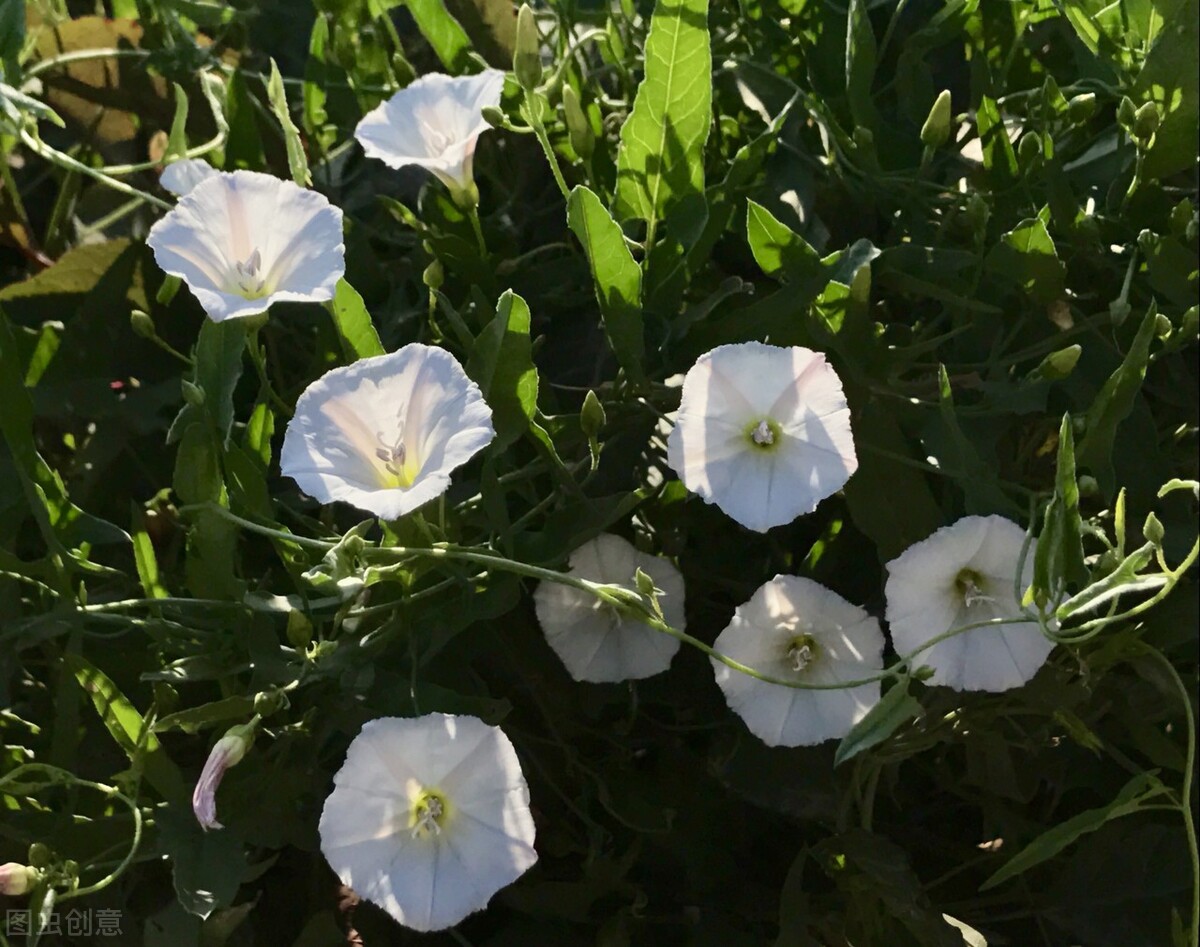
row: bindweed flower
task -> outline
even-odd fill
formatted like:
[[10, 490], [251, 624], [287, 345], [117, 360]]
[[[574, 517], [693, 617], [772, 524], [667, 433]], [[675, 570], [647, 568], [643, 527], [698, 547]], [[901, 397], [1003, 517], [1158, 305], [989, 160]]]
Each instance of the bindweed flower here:
[[253, 740], [256, 723], [233, 727], [216, 743], [210, 752], [193, 792], [192, 803], [196, 819], [205, 830], [224, 828], [217, 819], [215, 795], [226, 771], [237, 764], [243, 759]]
[[[215, 173], [193, 185], [174, 208], [152, 227], [146, 240], [162, 270], [185, 281], [213, 322], [262, 313], [276, 302], [330, 301], [345, 270], [341, 212], [322, 195], [267, 174], [248, 171]], [[178, 183], [184, 187], [183, 172]]]
[[[832, 591], [807, 578], [779, 575], [761, 586], [750, 599], [736, 610], [731, 623], [714, 641], [714, 650], [766, 676], [808, 684], [833, 684], [871, 677], [881, 669], [884, 639], [876, 620]], [[759, 739], [771, 746], [809, 745], [844, 736], [880, 699], [879, 681], [840, 689], [800, 689], [762, 681], [712, 658], [716, 679], [731, 707]]]
[[205, 161], [197, 159], [179, 159], [166, 166], [160, 175], [159, 182], [163, 188], [181, 197], [188, 193], [201, 182], [221, 173]]
[[286, 431], [281, 458], [281, 471], [295, 480], [303, 490], [324, 503], [342, 500], [387, 520], [399, 518], [442, 494], [449, 485], [451, 472], [488, 444], [494, 437], [491, 412], [480, 391], [448, 351], [414, 342], [390, 354], [372, 357], [329, 371], [303, 391]]
[[501, 730], [474, 717], [435, 713], [416, 718], [382, 718], [368, 722], [350, 744], [345, 762], [334, 778], [335, 789], [325, 801], [319, 825], [321, 851], [343, 883], [382, 908], [403, 925], [422, 931], [444, 930], [486, 906], [496, 891], [515, 880], [537, 861], [528, 789], [513, 746]]
[[479, 135], [491, 127], [482, 117], [482, 108], [499, 106], [505, 74], [499, 70], [488, 69], [476, 75], [453, 77], [442, 74], [432, 74], [421, 77], [369, 112], [356, 127], [355, 135], [368, 157], [377, 158], [392, 168], [414, 165], [428, 169], [446, 185], [457, 203], [473, 206], [478, 201], [473, 175], [473, 159]]
[[909, 655], [937, 636], [956, 627], [1010, 616], [1013, 622], [975, 628], [931, 645], [916, 658], [913, 665], [928, 664], [934, 671], [929, 683], [964, 690], [1003, 691], [1027, 682], [1043, 664], [1055, 645], [1042, 634], [1036, 621], [1023, 620], [1019, 595], [1031, 582], [1037, 542], [1031, 542], [1018, 582], [1018, 571], [1025, 534], [1019, 526], [1001, 516], [968, 516], [916, 543], [887, 565], [886, 616], [897, 652]]
[[28, 893], [39, 879], [40, 873], [36, 868], [15, 862], [0, 864], [0, 894], [10, 896], [19, 896]]
[[[537, 617], [547, 640], [575, 680], [593, 682], [615, 682], [649, 677], [667, 670], [681, 643], [587, 592], [557, 582], [543, 581], [534, 595]], [[616, 535], [604, 534], [578, 547], [569, 558], [569, 575], [595, 582], [618, 584], [634, 589], [637, 569], [649, 576], [661, 592], [657, 598], [666, 623], [681, 631], [684, 627], [684, 581], [678, 570], [666, 559], [639, 552], [631, 543]]]
[[747, 528], [762, 532], [813, 511], [820, 500], [839, 490], [857, 467], [848, 409], [840, 380], [823, 355], [801, 347], [785, 348], [752, 342], [719, 346], [701, 357], [685, 376], [677, 421], [668, 438], [668, 461], [685, 486]]

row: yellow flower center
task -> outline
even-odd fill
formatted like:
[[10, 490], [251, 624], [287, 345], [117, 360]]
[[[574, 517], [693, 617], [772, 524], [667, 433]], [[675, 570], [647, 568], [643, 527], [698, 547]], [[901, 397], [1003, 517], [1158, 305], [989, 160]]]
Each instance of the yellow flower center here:
[[750, 425], [746, 430], [746, 438], [753, 447], [763, 451], [769, 451], [776, 447], [782, 434], [782, 430], [777, 422], [769, 418], [762, 418]]
[[[415, 457], [409, 457], [408, 452], [403, 442], [403, 433], [393, 445], [380, 447], [375, 450], [376, 457], [382, 464], [380, 475], [381, 486], [392, 488], [410, 488], [420, 472], [420, 464]], [[376, 437], [382, 444], [383, 440], [382, 433], [377, 433]]]
[[805, 632], [791, 639], [787, 648], [786, 655], [790, 663], [792, 670], [798, 673], [806, 670], [816, 661], [819, 655], [819, 648], [813, 636]]
[[440, 834], [448, 816], [448, 807], [445, 797], [435, 790], [423, 789], [412, 802], [409, 812], [408, 827], [413, 838], [424, 838]]
[[235, 263], [233, 277], [233, 291], [247, 299], [257, 299], [270, 294], [265, 277], [262, 273], [262, 259], [260, 250], [256, 247], [245, 261]]

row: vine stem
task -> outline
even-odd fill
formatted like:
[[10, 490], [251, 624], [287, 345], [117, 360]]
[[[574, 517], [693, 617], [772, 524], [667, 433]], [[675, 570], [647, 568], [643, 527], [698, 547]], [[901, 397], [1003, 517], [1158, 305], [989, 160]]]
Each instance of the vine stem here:
[[20, 134], [21, 141], [33, 152], [44, 159], [59, 166], [88, 176], [117, 191], [142, 200], [162, 210], [170, 211], [173, 206], [165, 201], [94, 168], [48, 145], [28, 129], [22, 128]]

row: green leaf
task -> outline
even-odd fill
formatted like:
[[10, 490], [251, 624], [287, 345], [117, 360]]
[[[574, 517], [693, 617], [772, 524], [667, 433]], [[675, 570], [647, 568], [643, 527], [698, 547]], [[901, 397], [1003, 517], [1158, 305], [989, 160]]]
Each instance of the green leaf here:
[[580, 241], [588, 258], [609, 344], [622, 367], [634, 383], [640, 383], [645, 376], [642, 364], [644, 353], [643, 324], [641, 306], [642, 280], [641, 271], [626, 244], [621, 229], [593, 192], [584, 186], [578, 186], [572, 190], [568, 202], [568, 223]]
[[747, 239], [755, 259], [765, 274], [795, 281], [805, 280], [818, 276], [821, 272], [821, 260], [816, 250], [800, 236], [772, 215], [770, 211], [751, 199], [747, 206]]
[[156, 815], [161, 847], [172, 863], [174, 886], [179, 903], [190, 913], [205, 918], [220, 908], [229, 906], [235, 899], [247, 866], [241, 840], [228, 829], [208, 832], [201, 828], [187, 804], [160, 809]]
[[469, 63], [470, 40], [460, 24], [450, 13], [442, 0], [406, 0], [406, 4], [418, 28], [446, 69], [453, 74], [461, 73]]
[[1151, 343], [1154, 337], [1157, 320], [1157, 308], [1152, 303], [1122, 363], [1106, 382], [1094, 400], [1086, 416], [1085, 433], [1076, 455], [1077, 464], [1091, 471], [1106, 494], [1111, 495], [1115, 486], [1112, 456], [1118, 425], [1130, 414], [1146, 373]]
[[271, 59], [271, 68], [267, 86], [268, 97], [273, 111], [280, 125], [284, 138], [290, 172], [295, 183], [303, 187], [309, 187], [312, 182], [304, 147], [297, 128], [291, 116], [281, 75], [275, 60]]
[[1001, 241], [987, 257], [986, 265], [990, 269], [1016, 281], [1028, 295], [1041, 304], [1047, 305], [1063, 299], [1066, 271], [1043, 220], [1035, 217], [1023, 220], [1013, 229], [1002, 236]]
[[621, 129], [614, 216], [623, 221], [634, 218], [647, 221], [649, 239], [672, 204], [689, 195], [704, 193], [703, 153], [711, 122], [712, 68], [709, 32], [707, 26], [708, 0], [657, 0], [645, 48], [645, 75], [637, 91], [631, 113]]
[[980, 887], [980, 891], [988, 890], [1055, 856], [1083, 835], [1095, 831], [1110, 821], [1138, 811], [1144, 801], [1165, 792], [1163, 784], [1151, 773], [1139, 773], [1126, 784], [1112, 802], [1104, 806], [1084, 811], [1040, 835], [985, 881]]
[[1084, 560], [1082, 541], [1082, 520], [1079, 510], [1079, 492], [1076, 477], [1074, 442], [1070, 414], [1065, 414], [1060, 425], [1055, 493], [1045, 511], [1043, 530], [1039, 538], [1034, 564], [1034, 586], [1045, 594], [1049, 602], [1059, 601], [1068, 583], [1086, 583], [1088, 573]]
[[160, 598], [167, 597], [169, 593], [161, 582], [157, 560], [153, 544], [146, 529], [145, 520], [145, 513], [141, 507], [133, 503], [132, 508], [132, 538], [136, 569], [145, 594], [151, 598]]
[[1166, 585], [1167, 577], [1161, 574], [1142, 576], [1137, 574], [1153, 560], [1155, 547], [1152, 543], [1147, 543], [1127, 555], [1110, 574], [1087, 587], [1061, 604], [1054, 614], [1060, 621], [1097, 608], [1123, 594], [1155, 591]]
[[253, 713], [255, 702], [253, 697], [241, 696], [233, 696], [174, 713], [158, 719], [154, 726], [154, 732], [159, 733], [176, 729], [193, 735], [211, 725], [233, 719], [245, 719]]
[[858, 723], [853, 726], [839, 744], [834, 757], [835, 767], [855, 757], [864, 751], [885, 741], [902, 726], [919, 715], [922, 709], [921, 704], [908, 693], [908, 679], [904, 678], [894, 684]]
[[493, 412], [496, 431], [495, 449], [500, 450], [512, 443], [526, 431], [537, 410], [538, 376], [533, 362], [530, 336], [531, 314], [523, 298], [508, 290], [498, 300], [496, 315], [475, 340], [466, 372], [480, 387]]
[[246, 331], [243, 320], [235, 319], [219, 323], [207, 319], [202, 323], [195, 350], [195, 364], [194, 383], [205, 393], [204, 409], [208, 414], [223, 445], [227, 443], [234, 421], [233, 394], [242, 373]]
[[63, 655], [63, 663], [75, 677], [83, 691], [90, 697], [99, 716], [113, 738], [148, 782], [169, 802], [178, 802], [187, 799], [189, 795], [180, 771], [169, 757], [134, 706], [108, 677], [82, 657], [73, 653]]
[[984, 166], [991, 172], [995, 188], [1002, 188], [1014, 183], [1019, 173], [1019, 165], [996, 102], [987, 96], [983, 96], [976, 114], [977, 131], [981, 142]]
[[869, 18], [867, 0], [850, 0], [847, 15], [847, 27], [845, 51], [845, 82], [850, 111], [856, 125], [872, 130], [877, 126], [877, 113], [871, 91], [876, 65], [876, 41]]
[[24, 0], [1, 0], [0, 5], [0, 61], [9, 64], [15, 64], [24, 44], [26, 33], [26, 13]]
[[169, 135], [165, 156], [168, 161], [185, 157], [188, 147], [186, 130], [189, 108], [188, 98], [185, 91], [178, 83], [174, 83], [175, 111]]
[[332, 316], [343, 352], [348, 362], [386, 353], [360, 294], [343, 277], [337, 284], [333, 300], [326, 304]]
[[[1171, 5], [1130, 94], [1137, 104], [1152, 101], [1158, 104], [1162, 120], [1145, 155], [1142, 174], [1152, 179], [1188, 171], [1195, 164], [1197, 131], [1200, 120], [1200, 59], [1196, 52], [1200, 45], [1200, 6], [1190, 0]], [[1155, 3], [1154, 10], [1161, 15], [1167, 4]]]

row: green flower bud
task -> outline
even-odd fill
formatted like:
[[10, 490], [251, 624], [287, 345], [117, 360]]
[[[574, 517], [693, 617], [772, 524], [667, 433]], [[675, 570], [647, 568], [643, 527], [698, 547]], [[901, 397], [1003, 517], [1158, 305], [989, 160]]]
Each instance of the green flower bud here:
[[1034, 165], [1042, 158], [1043, 146], [1040, 135], [1035, 132], [1029, 132], [1022, 136], [1018, 145], [1017, 154], [1020, 165], [1024, 168], [1028, 168]]
[[1155, 335], [1160, 339], [1165, 339], [1171, 334], [1173, 327], [1169, 318], [1162, 313], [1158, 313], [1156, 316]]
[[31, 866], [40, 869], [45, 869], [49, 867], [54, 859], [54, 855], [51, 849], [43, 843], [39, 842], [35, 842], [30, 845], [27, 858]]
[[572, 147], [578, 155], [586, 160], [594, 150], [595, 138], [590, 124], [583, 110], [577, 94], [572, 86], [565, 84], [562, 91], [562, 105]]
[[1079, 360], [1082, 350], [1080, 345], [1075, 344], [1051, 353], [1044, 358], [1035, 373], [1043, 378], [1051, 380], [1062, 380], [1071, 374]]
[[541, 81], [543, 72], [540, 54], [540, 39], [534, 14], [528, 4], [523, 4], [518, 12], [514, 56], [513, 70], [518, 82], [523, 89], [530, 91], [537, 88]]
[[1141, 141], [1148, 141], [1157, 131], [1161, 122], [1161, 114], [1156, 102], [1146, 102], [1135, 112], [1133, 124], [1133, 135]]
[[486, 122], [493, 127], [502, 129], [508, 126], [507, 118], [504, 112], [498, 106], [484, 106], [481, 110], [481, 115]]
[[1075, 125], [1081, 125], [1087, 122], [1096, 111], [1097, 99], [1095, 93], [1085, 93], [1073, 97], [1068, 103], [1068, 117], [1070, 122]]
[[169, 275], [165, 277], [156, 296], [156, 301], [165, 306], [171, 303], [181, 284], [181, 278]]
[[1200, 332], [1200, 307], [1193, 305], [1182, 315], [1179, 331], [1180, 338], [1187, 341], [1195, 340]]
[[1099, 485], [1097, 480], [1092, 475], [1084, 474], [1078, 477], [1078, 488], [1081, 496], [1087, 498], [1096, 497], [1099, 493]]
[[145, 312], [139, 309], [133, 309], [130, 316], [131, 327], [134, 333], [142, 338], [151, 339], [156, 337], [156, 329], [152, 318]]
[[[261, 717], [267, 717], [287, 707], [290, 703], [286, 694], [278, 688], [267, 691], [260, 692], [254, 696], [254, 713]], [[289, 626], [291, 615], [301, 614], [293, 611], [289, 616]]]
[[206, 399], [205, 392], [200, 387], [185, 379], [181, 379], [181, 385], [183, 397], [186, 402], [196, 407], [202, 407]]
[[1126, 96], [1122, 98], [1117, 111], [1117, 120], [1119, 125], [1127, 130], [1132, 128], [1136, 117], [1136, 108], [1131, 99]]
[[430, 289], [436, 291], [442, 287], [444, 280], [444, 270], [443, 266], [439, 260], [435, 259], [423, 270], [422, 278], [425, 285]]
[[945, 144], [950, 137], [951, 111], [951, 95], [949, 90], [943, 90], [936, 98], [920, 131], [920, 139], [923, 145], [932, 149], [939, 148]]
[[606, 416], [605, 409], [594, 391], [589, 390], [585, 397], [580, 416], [581, 427], [585, 435], [590, 439], [597, 437], [606, 423]]
[[1164, 527], [1154, 513], [1150, 512], [1147, 516], [1143, 525], [1142, 532], [1147, 541], [1157, 546], [1161, 546], [1165, 533]]

